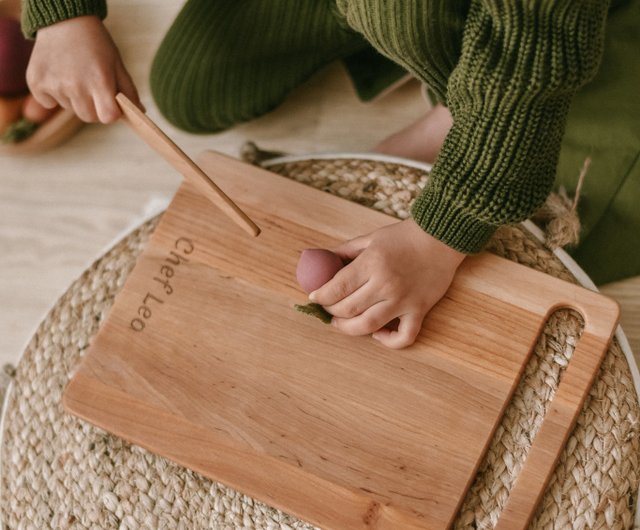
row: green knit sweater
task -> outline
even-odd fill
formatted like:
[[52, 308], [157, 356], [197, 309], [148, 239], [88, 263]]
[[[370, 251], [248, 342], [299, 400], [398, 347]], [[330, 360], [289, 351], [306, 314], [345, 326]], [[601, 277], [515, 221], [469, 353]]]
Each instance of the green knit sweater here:
[[[350, 26], [360, 31], [386, 56], [401, 59], [402, 64], [430, 87], [452, 113], [453, 125], [433, 168], [430, 183], [413, 205], [412, 216], [425, 230], [456, 249], [469, 253], [480, 250], [499, 225], [520, 221], [527, 218], [544, 202], [552, 187], [569, 105], [575, 92], [596, 73], [603, 50], [605, 21], [609, 2], [597, 0], [429, 0], [427, 12], [417, 18], [411, 2], [396, 0], [380, 2], [380, 9], [371, 9], [363, 0], [338, 0], [338, 6]], [[393, 39], [383, 38], [386, 33], [392, 33]]]
[[[452, 113], [453, 126], [434, 165], [429, 183], [413, 205], [412, 216], [423, 229], [450, 246], [465, 253], [480, 251], [498, 226], [526, 219], [543, 203], [552, 187], [568, 110], [573, 96], [579, 88], [595, 75], [602, 55], [608, 0], [337, 0], [332, 7], [351, 29], [360, 33], [383, 54], [400, 64], [427, 84]], [[74, 16], [87, 15], [107, 16], [105, 0], [24, 0], [23, 25], [26, 34], [32, 36], [42, 27]]]

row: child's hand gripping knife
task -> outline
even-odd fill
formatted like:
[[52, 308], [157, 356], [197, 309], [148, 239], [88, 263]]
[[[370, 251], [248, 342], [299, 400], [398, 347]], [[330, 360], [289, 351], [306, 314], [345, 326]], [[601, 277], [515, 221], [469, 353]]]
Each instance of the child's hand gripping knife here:
[[[308, 296], [311, 300], [322, 305], [333, 316], [332, 325], [348, 335], [363, 335], [372, 334], [373, 338], [390, 348], [402, 348], [413, 344], [420, 330], [424, 317], [446, 292], [453, 279], [456, 270], [466, 256], [443, 243], [426, 232], [412, 219], [406, 219], [347, 242], [332, 250], [344, 260], [354, 260], [339, 271], [331, 280]], [[383, 327], [396, 318], [400, 320], [397, 331]]]
[[135, 86], [124, 66], [118, 50], [106, 28], [97, 16], [79, 16], [38, 29], [35, 44], [27, 71], [27, 79], [30, 90], [38, 102], [47, 108], [53, 108], [59, 105], [67, 109], [72, 109], [81, 120], [88, 122], [112, 123], [120, 117], [121, 111], [114, 97], [117, 93], [122, 92], [141, 108], [139, 97]]

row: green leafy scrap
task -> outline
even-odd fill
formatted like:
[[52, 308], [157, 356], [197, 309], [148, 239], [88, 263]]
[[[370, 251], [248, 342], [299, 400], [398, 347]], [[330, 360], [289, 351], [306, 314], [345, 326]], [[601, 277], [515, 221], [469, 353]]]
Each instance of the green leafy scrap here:
[[330, 324], [332, 320], [332, 315], [323, 308], [320, 304], [314, 303], [311, 303], [303, 305], [298, 304], [294, 305], [294, 309], [300, 312], [317, 318], [326, 324]]
[[24, 141], [32, 135], [38, 127], [39, 125], [24, 118], [22, 118], [9, 126], [5, 131], [0, 138], [0, 142], [4, 144], [15, 144]]

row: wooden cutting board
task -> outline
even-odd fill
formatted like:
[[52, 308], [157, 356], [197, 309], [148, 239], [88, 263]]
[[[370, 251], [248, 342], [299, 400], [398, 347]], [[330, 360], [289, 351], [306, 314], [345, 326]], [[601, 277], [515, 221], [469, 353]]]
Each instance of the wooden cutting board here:
[[586, 326], [499, 523], [499, 528], [525, 528], [572, 427], [612, 335], [618, 316], [618, 305], [608, 298], [486, 253], [466, 260], [447, 294], [428, 315], [416, 344], [403, 350], [388, 350], [369, 337], [349, 337], [291, 307], [307, 300], [295, 281], [295, 267], [302, 248], [327, 247], [393, 222], [394, 218], [210, 151], [200, 157], [200, 165], [263, 229], [258, 239], [249, 237], [188, 184], [183, 184], [146, 247], [64, 395], [65, 409], [119, 436], [323, 528], [344, 529], [446, 528], [451, 524], [546, 319], [558, 307], [573, 307], [585, 316]]

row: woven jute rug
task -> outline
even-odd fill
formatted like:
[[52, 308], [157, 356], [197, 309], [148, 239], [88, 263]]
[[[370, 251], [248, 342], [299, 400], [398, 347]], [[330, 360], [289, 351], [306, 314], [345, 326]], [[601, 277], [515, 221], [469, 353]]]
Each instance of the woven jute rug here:
[[[82, 528], [109, 529], [204, 528], [227, 529], [315, 528], [304, 522], [115, 437], [62, 412], [61, 394], [157, 222], [157, 217], [138, 228], [97, 261], [61, 297], [37, 330], [13, 375], [13, 385], [7, 399], [3, 430], [0, 503], [6, 529]], [[628, 364], [618, 344], [614, 340], [531, 525], [536, 529], [631, 529], [639, 479], [640, 411]], [[457, 529], [493, 528], [573, 350], [582, 325], [578, 314], [564, 310], [556, 312], [546, 325], [520, 383], [453, 526]], [[429, 177], [425, 171], [393, 163], [357, 160], [329, 159], [283, 163], [269, 168], [278, 173], [402, 218], [407, 217], [410, 202]], [[490, 251], [571, 282], [577, 282], [563, 264], [522, 226], [501, 229], [491, 241]]]

